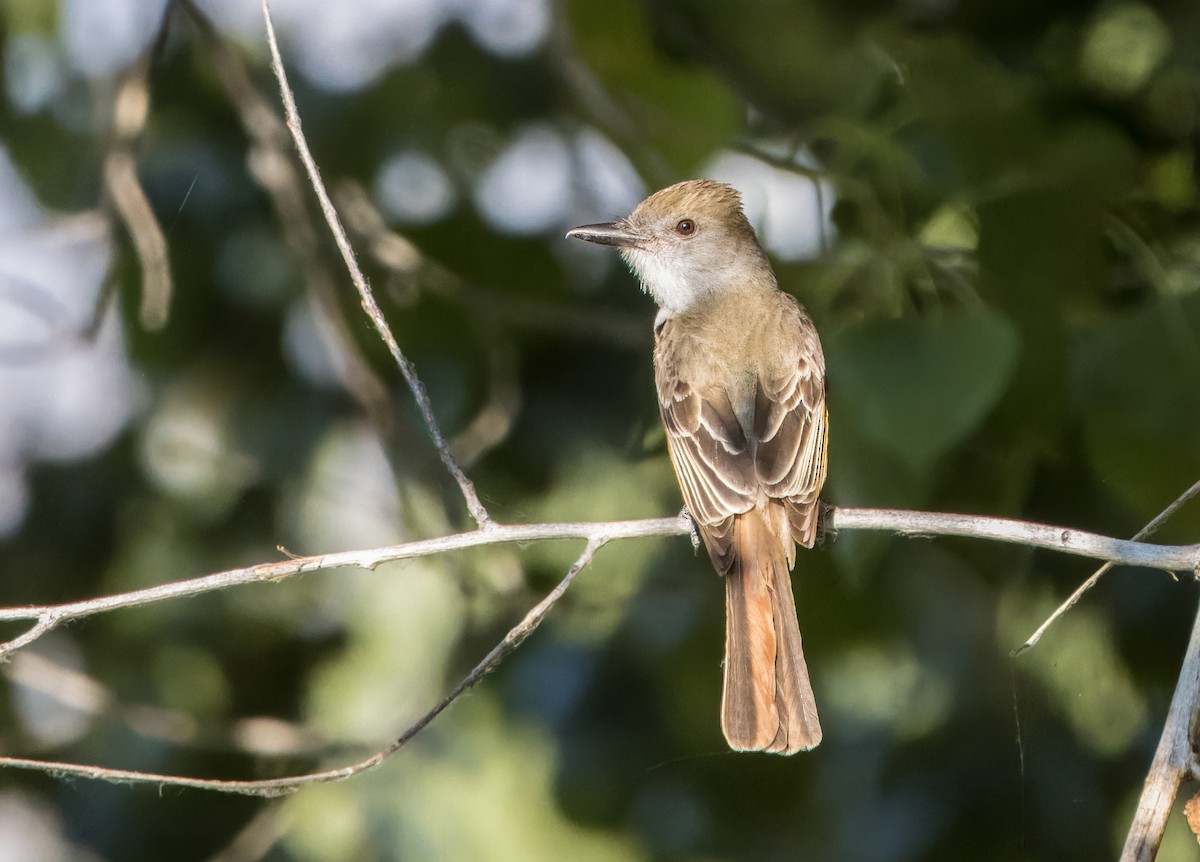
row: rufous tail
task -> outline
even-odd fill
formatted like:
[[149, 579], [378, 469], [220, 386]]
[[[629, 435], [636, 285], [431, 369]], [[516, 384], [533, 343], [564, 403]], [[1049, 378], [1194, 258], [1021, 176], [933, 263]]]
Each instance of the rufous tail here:
[[733, 550], [735, 558], [726, 577], [727, 621], [722, 709], [722, 729], [731, 749], [789, 754], [815, 747], [823, 737], [803, 651], [785, 546], [759, 511], [753, 510], [737, 517]]

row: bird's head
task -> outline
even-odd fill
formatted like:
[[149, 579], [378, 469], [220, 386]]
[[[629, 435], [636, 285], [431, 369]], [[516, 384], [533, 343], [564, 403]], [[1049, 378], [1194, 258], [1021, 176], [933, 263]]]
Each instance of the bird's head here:
[[775, 285], [769, 264], [742, 209], [740, 193], [731, 186], [709, 180], [690, 180], [662, 189], [642, 201], [627, 218], [573, 228], [566, 236], [618, 248], [647, 290], [667, 315], [679, 314], [710, 294], [763, 281]]

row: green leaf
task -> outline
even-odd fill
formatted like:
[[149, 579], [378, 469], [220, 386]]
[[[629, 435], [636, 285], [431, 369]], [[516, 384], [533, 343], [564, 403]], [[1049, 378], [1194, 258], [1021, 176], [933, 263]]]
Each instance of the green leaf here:
[[1080, 335], [1072, 356], [1072, 390], [1075, 409], [1082, 415], [1088, 456], [1097, 476], [1141, 515], [1153, 514], [1191, 482], [1200, 466], [1200, 438], [1195, 431], [1200, 424], [1200, 353], [1196, 333], [1200, 331], [1200, 293], [1181, 297], [1167, 296], [1138, 312], [1108, 319]]
[[1101, 9], [1084, 39], [1080, 61], [1081, 78], [1089, 86], [1109, 96], [1119, 97], [1132, 95], [1143, 86], [1168, 57], [1172, 47], [1171, 30], [1151, 7], [1140, 3], [1117, 3]]
[[832, 405], [831, 434], [836, 435], [839, 423], [853, 422], [860, 436], [891, 454], [918, 475], [927, 472], [934, 462], [978, 427], [1006, 389], [1017, 360], [1019, 339], [1011, 323], [994, 312], [932, 319], [877, 321], [856, 326], [839, 334], [829, 346], [828, 359]]

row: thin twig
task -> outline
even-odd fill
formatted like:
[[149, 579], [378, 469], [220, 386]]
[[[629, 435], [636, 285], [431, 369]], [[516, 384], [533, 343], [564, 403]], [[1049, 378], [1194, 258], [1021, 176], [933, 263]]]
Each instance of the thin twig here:
[[473, 284], [439, 262], [425, 255], [408, 239], [391, 228], [361, 186], [353, 181], [343, 180], [334, 185], [333, 195], [350, 231], [365, 244], [374, 261], [407, 284], [412, 283], [421, 291], [452, 301], [477, 318], [531, 330], [608, 342], [623, 347], [638, 348], [647, 346], [651, 336], [650, 316], [595, 306], [582, 307], [512, 295]]
[[589, 539], [584, 550], [557, 586], [525, 615], [487, 655], [436, 705], [414, 723], [392, 743], [363, 760], [345, 767], [268, 780], [236, 780], [204, 779], [69, 763], [20, 758], [0, 757], [0, 766], [38, 771], [57, 776], [73, 776], [115, 783], [146, 784], [208, 790], [231, 794], [265, 797], [276, 797], [292, 793], [305, 786], [345, 780], [375, 767], [404, 747], [463, 694], [476, 685], [535, 630], [565, 593], [578, 573], [591, 562], [597, 551], [609, 540], [603, 536]]
[[793, 149], [787, 156], [780, 156], [750, 142], [742, 142], [735, 147], [736, 150], [776, 168], [802, 176], [816, 184], [827, 178], [830, 173], [826, 170], [807, 166], [797, 160], [797, 152]]
[[10, 619], [21, 619], [36, 618], [37, 622], [29, 629], [19, 636], [0, 645], [0, 660], [4, 659], [9, 653], [19, 650], [52, 631], [68, 617], [64, 617], [47, 608], [44, 612], [22, 617], [10, 617]]
[[[1097, 584], [1099, 579], [1116, 564], [1109, 560], [1101, 566], [1074, 591], [1037, 629], [1025, 642], [1011, 652], [1010, 656], [1015, 657], [1025, 650], [1035, 645], [1054, 622], [1078, 603], [1084, 594]], [[1183, 505], [1200, 492], [1200, 481], [1197, 481], [1133, 536], [1133, 541], [1139, 541], [1151, 535]]]
[[390, 458], [398, 447], [394, 405], [383, 378], [377, 373], [354, 336], [338, 300], [337, 280], [318, 237], [317, 225], [307, 199], [307, 187], [291, 154], [292, 141], [284, 122], [271, 101], [256, 88], [243, 61], [192, 0], [175, 0], [199, 31], [206, 44], [217, 78], [237, 112], [251, 145], [247, 161], [251, 176], [269, 197], [288, 246], [298, 262], [309, 295], [318, 334], [331, 356], [339, 379], [386, 443]]
[[269, 10], [269, 0], [261, 0], [268, 43], [272, 60], [271, 65], [279, 86], [287, 125], [322, 211], [360, 298], [361, 305], [389, 350], [412, 394], [444, 466], [458, 484], [468, 509], [480, 528], [488, 529], [493, 522], [478, 496], [473, 484], [453, 458], [434, 415], [432, 406], [424, 386], [411, 363], [401, 350], [375, 299], [366, 279], [357, 263], [356, 257], [329, 196], [302, 131], [300, 118], [284, 68]]
[[1162, 733], [1120, 858], [1120, 862], [1151, 862], [1157, 853], [1180, 785], [1184, 780], [1194, 778], [1196, 769], [1196, 754], [1194, 749], [1195, 727], [1200, 707], [1200, 611], [1197, 612], [1189, 643]]

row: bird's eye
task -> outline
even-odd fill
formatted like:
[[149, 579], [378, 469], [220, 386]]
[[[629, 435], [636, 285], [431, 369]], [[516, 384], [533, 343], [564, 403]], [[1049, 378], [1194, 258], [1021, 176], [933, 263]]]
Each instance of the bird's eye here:
[[686, 237], [693, 235], [696, 231], [696, 223], [690, 219], [681, 219], [675, 227], [675, 231], [680, 235]]

